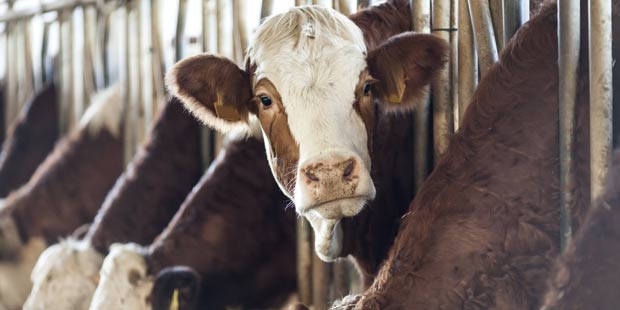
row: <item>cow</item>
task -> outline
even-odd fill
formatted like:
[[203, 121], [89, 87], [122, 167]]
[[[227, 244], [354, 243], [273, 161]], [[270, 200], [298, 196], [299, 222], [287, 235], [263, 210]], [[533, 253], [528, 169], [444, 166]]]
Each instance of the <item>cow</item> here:
[[0, 154], [0, 198], [5, 197], [13, 190], [26, 183], [40, 164], [52, 150], [59, 136], [59, 108], [54, 84], [48, 84], [33, 96], [23, 107], [14, 123], [12, 123]]
[[172, 98], [164, 107], [149, 133], [146, 142], [141, 147], [132, 161], [107, 196], [93, 223], [81, 240], [65, 240], [46, 249], [32, 271], [33, 289], [23, 309], [87, 309], [96, 286], [99, 270], [110, 245], [115, 242], [122, 243], [134, 242], [143, 245], [148, 245], [164, 229], [194, 185], [199, 179], [202, 173], [199, 124]]
[[[403, 220], [393, 248], [370, 289], [361, 295], [348, 297], [333, 306], [333, 310], [356, 309], [536, 309], [540, 304], [553, 261], [559, 251], [559, 163], [558, 128], [557, 7], [555, 1], [547, 1], [539, 14], [521, 28], [502, 53], [499, 60], [480, 82], [458, 132], [454, 136], [446, 153], [420, 190]], [[577, 174], [587, 171], [589, 161], [579, 161], [590, 150], [584, 138], [588, 133], [588, 81], [587, 54], [582, 53], [578, 84], [577, 119], [575, 142]], [[576, 179], [575, 198], [575, 224], [579, 227], [589, 198], [584, 189], [589, 189], [589, 182]]]
[[243, 130], [263, 140], [272, 173], [283, 193], [293, 201], [297, 212], [309, 220], [314, 231], [316, 252], [325, 262], [350, 255], [355, 258], [367, 285], [371, 283], [395, 237], [400, 219], [405, 213], [414, 194], [413, 175], [413, 106], [424, 98], [425, 88], [447, 61], [447, 44], [434, 36], [409, 32], [411, 21], [408, 1], [389, 1], [383, 4], [363, 10], [348, 18], [331, 9], [317, 6], [302, 6], [268, 18], [257, 30], [248, 53], [245, 70], [241, 70], [232, 62], [221, 57], [205, 54], [188, 58], [176, 64], [167, 74], [167, 86], [194, 115], [208, 125], [222, 131]]
[[[43, 245], [47, 243], [57, 242], [57, 238], [68, 235], [78, 227], [91, 221], [107, 193], [123, 170], [123, 142], [121, 134], [122, 114], [123, 107], [119, 87], [112, 87], [94, 98], [90, 106], [86, 111], [77, 128], [61, 140], [34, 173], [30, 180], [8, 196], [0, 207], [1, 236], [3, 241], [17, 240], [10, 243], [18, 248], [11, 257], [3, 260], [3, 268], [21, 271], [18, 278], [11, 278], [15, 273], [0, 273], [0, 299], [9, 309], [20, 307], [26, 298], [31, 287], [28, 275], [44, 246], [36, 247], [37, 253], [19, 253], [24, 249], [32, 249], [31, 243]], [[17, 305], [11, 305], [7, 301], [18, 301]]]
[[[180, 297], [180, 307], [186, 309], [191, 305], [200, 305], [199, 309], [225, 309], [229, 306], [241, 306], [253, 308], [277, 306], [296, 290], [295, 235], [295, 224], [294, 211], [284, 212], [287, 201], [272, 179], [268, 165], [263, 156], [264, 147], [260, 141], [251, 138], [231, 141], [220, 153], [212, 165], [187, 198], [168, 226], [149, 247], [142, 247], [135, 244], [113, 244], [103, 263], [100, 274], [100, 280], [89, 309], [152, 309], [170, 309], [169, 301], [174, 289], [178, 289]], [[174, 268], [178, 265], [187, 266], [183, 268]]]
[[603, 196], [598, 198], [588, 214], [581, 228], [577, 233], [568, 248], [556, 262], [549, 280], [549, 290], [545, 296], [541, 310], [557, 310], [586, 309], [611, 310], [620, 308], [620, 296], [617, 291], [620, 284], [620, 269], [618, 265], [620, 261], [620, 151], [616, 149], [608, 175], [606, 187]]

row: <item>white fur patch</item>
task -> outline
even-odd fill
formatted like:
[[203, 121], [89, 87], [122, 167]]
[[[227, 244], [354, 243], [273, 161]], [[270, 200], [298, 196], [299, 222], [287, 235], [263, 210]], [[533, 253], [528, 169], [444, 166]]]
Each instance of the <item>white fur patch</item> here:
[[121, 132], [121, 127], [123, 119], [123, 115], [124, 101], [122, 95], [122, 90], [119, 83], [117, 83], [96, 94], [91, 99], [91, 103], [80, 120], [80, 127], [88, 127], [90, 133], [93, 135], [104, 129], [112, 133], [115, 137], [119, 137]]
[[68, 309], [87, 309], [98, 282], [98, 272], [104, 257], [94, 249], [88, 242], [71, 239], [67, 239], [46, 249], [41, 255], [32, 273], [33, 288], [24, 306], [26, 310], [53, 309], [63, 310]]
[[18, 260], [14, 262], [0, 262], [0, 309], [5, 309], [9, 310], [21, 308], [29, 293], [32, 287], [29, 276], [39, 256], [46, 246], [45, 240], [39, 238], [31, 238], [28, 243], [18, 249]]
[[151, 276], [147, 274], [147, 266], [144, 258], [146, 254], [146, 249], [136, 244], [130, 243], [128, 244], [113, 244], [110, 248], [110, 253], [105, 259], [100, 272], [100, 281], [93, 297], [91, 305], [88, 309], [93, 310], [125, 309], [140, 310], [146, 310], [152, 308], [147, 300], [150, 295], [154, 280]]

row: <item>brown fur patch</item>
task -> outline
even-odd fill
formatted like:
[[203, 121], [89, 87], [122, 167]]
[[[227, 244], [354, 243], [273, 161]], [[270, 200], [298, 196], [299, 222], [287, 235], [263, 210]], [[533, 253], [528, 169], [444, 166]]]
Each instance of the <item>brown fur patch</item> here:
[[186, 196], [200, 177], [202, 171], [200, 145], [200, 124], [186, 112], [178, 100], [170, 99], [151, 128], [147, 141], [138, 151], [128, 168], [116, 183], [113, 189], [109, 192], [86, 237], [96, 249], [106, 254], [111, 243], [124, 243], [133, 242], [143, 245], [149, 244], [165, 227], [174, 215]]
[[0, 154], [0, 197], [5, 197], [13, 190], [26, 183], [45, 158], [52, 150], [59, 136], [58, 107], [55, 85], [51, 84], [46, 86], [29, 101], [22, 109], [18, 117], [9, 130], [7, 138], [2, 146], [2, 150]]
[[28, 183], [7, 197], [4, 208], [0, 212], [0, 216], [12, 215], [16, 221], [21, 237], [25, 241], [34, 236], [43, 236], [47, 242], [56, 242], [59, 237], [69, 235], [77, 228], [85, 223], [92, 221], [107, 193], [123, 170], [123, 142], [121, 137], [114, 137], [108, 130], [102, 130], [94, 135], [88, 131], [87, 126], [77, 129], [61, 140], [54, 150], [38, 168]]
[[[255, 86], [256, 95], [253, 101], [256, 107], [256, 113], [262, 127], [269, 141], [270, 147], [267, 156], [270, 161], [278, 180], [286, 190], [289, 197], [293, 196], [296, 180], [297, 169], [299, 158], [299, 145], [292, 135], [289, 127], [287, 115], [280, 95], [275, 86], [267, 79], [261, 79]], [[261, 95], [271, 97], [272, 103], [269, 107], [264, 106], [260, 100]]]

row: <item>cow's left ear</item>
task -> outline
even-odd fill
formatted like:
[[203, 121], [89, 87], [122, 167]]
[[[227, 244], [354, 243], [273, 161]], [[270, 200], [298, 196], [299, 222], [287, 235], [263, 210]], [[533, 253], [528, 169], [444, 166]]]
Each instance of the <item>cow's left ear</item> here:
[[393, 37], [369, 53], [367, 59], [370, 75], [379, 81], [371, 85], [374, 96], [388, 103], [387, 110], [411, 109], [424, 98], [426, 87], [449, 60], [449, 46], [444, 40], [435, 36], [426, 34], [418, 34], [407, 32]]

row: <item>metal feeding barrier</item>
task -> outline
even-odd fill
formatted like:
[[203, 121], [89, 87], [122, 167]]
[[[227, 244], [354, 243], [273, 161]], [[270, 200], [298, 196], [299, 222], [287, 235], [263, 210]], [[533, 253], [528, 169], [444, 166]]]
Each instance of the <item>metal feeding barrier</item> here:
[[[249, 0], [178, 0], [174, 45], [168, 45], [163, 38], [161, 8], [164, 2], [160, 0], [72, 0], [41, 1], [29, 7], [17, 8], [17, 0], [0, 1], [0, 28], [5, 56], [3, 128], [10, 126], [22, 104], [52, 76], [60, 88], [61, 109], [60, 118], [63, 133], [72, 128], [86, 108], [87, 99], [96, 91], [117, 81], [122, 84], [124, 102], [126, 161], [133, 156], [137, 146], [142, 142], [154, 118], [166, 98], [163, 77], [167, 67], [166, 59], [178, 60], [188, 56], [188, 9], [192, 3], [200, 2], [200, 36], [193, 41], [200, 42], [199, 51], [223, 54], [243, 65], [244, 52], [248, 44], [248, 30], [258, 26], [249, 22], [244, 10]], [[451, 137], [458, 128], [479, 80], [498, 59], [498, 55], [520, 26], [529, 19], [530, 9], [541, 1], [531, 0], [410, 0], [412, 31], [434, 34], [450, 43], [450, 61], [430, 88], [429, 97], [414, 111], [413, 159], [414, 190], [418, 191], [440, 156], [446, 151]], [[564, 248], [572, 235], [571, 206], [575, 200], [571, 187], [575, 182], [574, 159], [575, 112], [580, 46], [589, 45], [591, 196], [595, 200], [601, 193], [614, 138], [613, 110], [612, 39], [611, 0], [558, 0], [559, 83], [560, 117], [559, 131], [560, 171], [561, 244]], [[359, 279], [352, 264], [346, 260], [324, 264], [314, 253], [310, 224], [299, 218], [297, 225], [298, 296], [300, 301], [318, 310], [327, 308], [330, 301], [361, 290]], [[347, 14], [353, 13], [370, 5], [372, 1], [337, 0], [290, 0], [290, 5], [326, 5]], [[205, 167], [210, 164], [221, 146], [222, 136], [204, 127], [202, 134], [202, 154]], [[277, 1], [262, 0], [259, 21], [270, 15]], [[52, 38], [57, 38], [58, 52], [52, 55]], [[40, 37], [32, 37], [34, 25], [42, 29]], [[589, 21], [587, 29], [580, 28], [583, 20]], [[580, 41], [586, 32], [590, 42]], [[80, 32], [76, 23], [84, 26]], [[41, 49], [33, 52], [35, 44]]]

